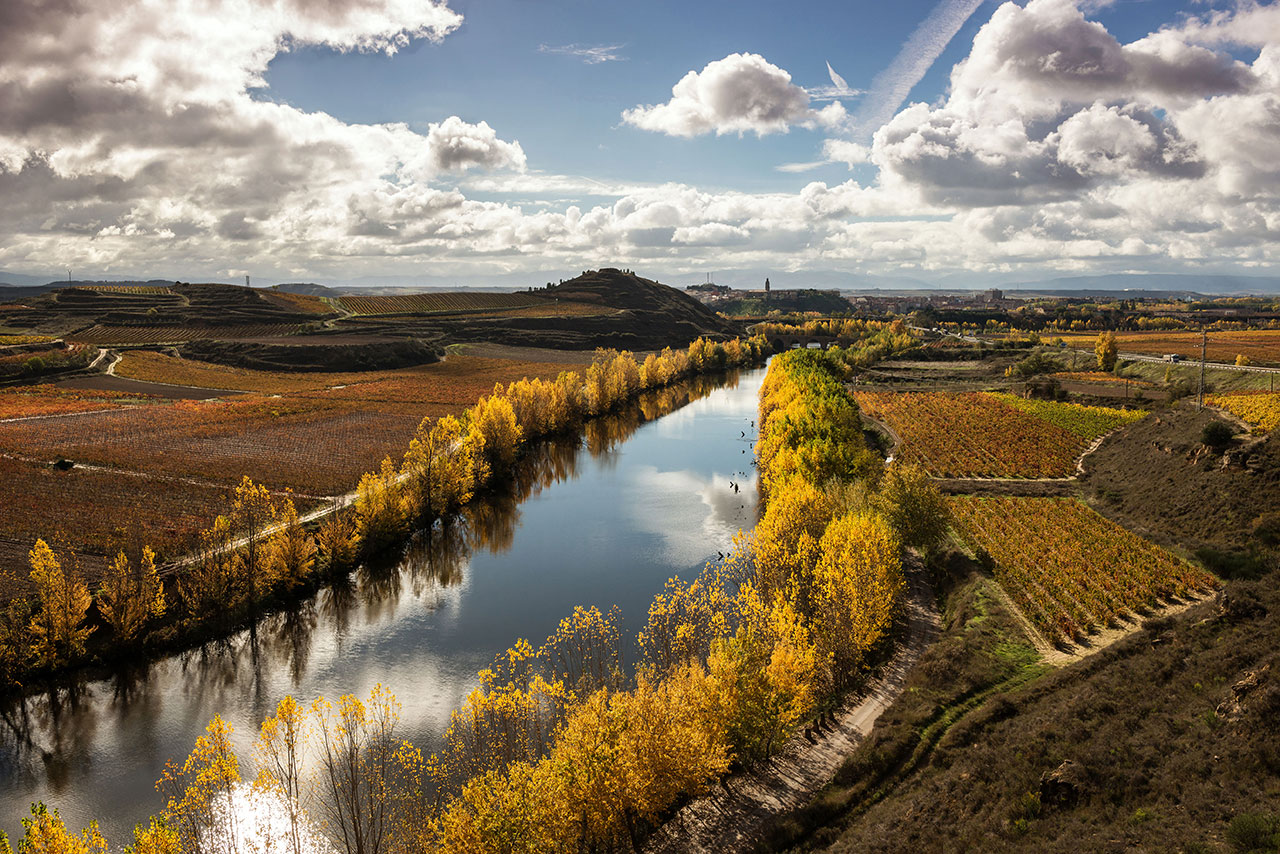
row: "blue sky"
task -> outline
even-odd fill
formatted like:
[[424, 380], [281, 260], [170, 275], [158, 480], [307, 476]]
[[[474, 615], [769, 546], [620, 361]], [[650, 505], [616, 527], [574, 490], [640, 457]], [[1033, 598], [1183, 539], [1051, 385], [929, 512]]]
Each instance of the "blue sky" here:
[[[934, 281], [956, 276], [1033, 279], [1079, 272], [1273, 272], [1279, 129], [1270, 124], [1280, 78], [1280, 17], [1275, 4], [1069, 0], [812, 3], [725, 2], [618, 4], [532, 0], [246, 0], [72, 2], [69, 15], [22, 0], [0, 19], [0, 172], [0, 191], [18, 202], [0, 215], [0, 269], [32, 273], [72, 266], [89, 274], [347, 280], [384, 277], [481, 283], [612, 263], [677, 279], [711, 271], [902, 277]], [[828, 61], [853, 90], [831, 99]], [[30, 47], [43, 39], [65, 46], [66, 56]]]

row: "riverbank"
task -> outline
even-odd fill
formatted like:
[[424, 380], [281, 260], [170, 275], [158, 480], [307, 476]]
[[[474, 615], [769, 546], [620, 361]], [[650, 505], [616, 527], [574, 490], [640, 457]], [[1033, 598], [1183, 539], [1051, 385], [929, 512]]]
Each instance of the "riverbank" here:
[[[659, 391], [690, 377], [764, 359], [762, 342], [711, 343], [698, 339], [685, 351], [648, 356], [641, 365], [625, 354], [602, 352], [584, 376], [564, 372], [555, 383], [521, 381], [480, 400], [460, 421], [449, 417], [424, 420], [401, 467], [386, 459], [378, 472], [364, 475], [357, 491], [303, 517], [312, 527], [329, 517], [313, 539], [288, 501], [275, 501], [245, 479], [222, 520], [204, 533], [194, 555], [171, 563], [161, 574], [170, 581], [165, 617], [136, 638], [107, 637], [99, 610], [90, 611], [88, 589], [70, 564], [53, 583], [84, 591], [78, 613], [57, 616], [67, 631], [96, 632], [97, 638], [89, 648], [69, 634], [64, 646], [47, 646], [42, 653], [25, 647], [25, 623], [53, 619], [46, 595], [26, 610], [21, 600], [9, 603], [0, 623], [0, 677], [7, 677], [10, 692], [48, 691], [69, 670], [185, 648], [223, 636], [255, 621], [265, 612], [287, 608], [354, 568], [359, 560], [374, 560], [401, 545], [412, 531], [449, 515], [507, 480], [529, 443], [576, 431], [651, 391]], [[141, 584], [136, 558], [127, 580]], [[258, 545], [271, 550], [259, 558]]]
[[[620, 605], [622, 628], [629, 638], [642, 624], [653, 595], [671, 575], [690, 576], [755, 520], [754, 484], [748, 458], [761, 371], [749, 371], [723, 385], [704, 381], [668, 419], [647, 400], [588, 426], [583, 441], [556, 441], [540, 464], [520, 470], [518, 491], [473, 505], [432, 538], [415, 537], [398, 563], [356, 570], [346, 584], [324, 589], [292, 611], [268, 616], [249, 631], [102, 681], [82, 684], [74, 698], [67, 693], [29, 697], [20, 718], [27, 747], [9, 730], [3, 752], [15, 759], [0, 777], [0, 803], [14, 806], [2, 828], [17, 831], [18, 808], [35, 799], [59, 806], [69, 825], [98, 818], [111, 841], [128, 840], [132, 826], [162, 806], [152, 787], [166, 761], [182, 758], [215, 711], [234, 729], [233, 744], [246, 762], [261, 722], [287, 694], [309, 701], [319, 696], [364, 695], [379, 681], [397, 690], [402, 706], [397, 733], [426, 750], [437, 750], [452, 711], [464, 702], [482, 670], [517, 637], [546, 638], [575, 604]], [[634, 665], [635, 652], [623, 646], [624, 659]]]

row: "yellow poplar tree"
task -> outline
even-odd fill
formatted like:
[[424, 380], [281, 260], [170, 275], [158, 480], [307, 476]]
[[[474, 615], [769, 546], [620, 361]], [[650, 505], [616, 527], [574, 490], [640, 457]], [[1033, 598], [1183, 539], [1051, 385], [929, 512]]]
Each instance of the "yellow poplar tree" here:
[[1100, 370], [1107, 372], [1114, 370], [1118, 357], [1118, 342], [1113, 331], [1100, 332], [1095, 342], [1094, 350], [1098, 365]]
[[105, 622], [112, 627], [117, 639], [127, 641], [135, 638], [150, 618], [162, 616], [165, 609], [164, 589], [155, 564], [155, 553], [149, 546], [145, 546], [136, 565], [122, 549], [112, 563], [98, 593], [98, 606]]
[[[18, 849], [19, 854], [106, 854], [109, 845], [99, 831], [95, 821], [78, 836], [71, 833], [60, 818], [57, 809], [50, 812], [44, 803], [37, 803], [30, 806], [31, 818], [23, 818], [24, 836], [19, 840]], [[8, 838], [0, 831], [0, 854], [13, 854]]]
[[78, 573], [78, 562], [74, 552], [66, 551], [64, 557], [68, 565], [64, 567], [58, 557], [43, 539], [38, 539], [29, 555], [30, 577], [37, 590], [38, 606], [29, 625], [36, 654], [41, 663], [52, 666], [65, 662], [84, 651], [86, 639], [94, 628], [82, 625], [92, 601], [89, 589]]
[[832, 522], [820, 542], [821, 555], [815, 571], [817, 598], [815, 605], [814, 632], [820, 647], [833, 658], [834, 675], [837, 685], [843, 685], [861, 663], [866, 653], [882, 639], [890, 628], [895, 608], [905, 588], [905, 584], [900, 557], [900, 541], [890, 525], [878, 515], [850, 513]]

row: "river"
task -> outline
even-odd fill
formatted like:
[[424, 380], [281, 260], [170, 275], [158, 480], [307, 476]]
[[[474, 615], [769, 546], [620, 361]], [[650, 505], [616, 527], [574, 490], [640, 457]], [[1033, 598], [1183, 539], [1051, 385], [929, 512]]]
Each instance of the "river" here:
[[429, 750], [437, 746], [452, 711], [476, 684], [476, 673], [521, 636], [538, 645], [576, 605], [619, 606], [626, 655], [652, 598], [672, 574], [690, 578], [756, 521], [756, 479], [751, 463], [757, 395], [765, 370], [758, 369], [649, 396], [620, 415], [590, 423], [583, 439], [550, 443], [532, 453], [507, 493], [481, 501], [449, 528], [414, 538], [398, 561], [359, 570], [344, 584], [325, 590], [293, 611], [265, 618], [254, 630], [99, 681], [82, 682], [8, 708], [0, 724], [0, 828], [17, 838], [30, 802], [44, 800], [76, 831], [95, 818], [115, 851], [132, 840], [131, 829], [163, 806], [154, 784], [167, 761], [182, 761], [215, 712], [231, 723], [243, 762], [261, 722], [288, 693], [305, 702], [352, 692], [364, 698], [379, 682], [394, 692], [402, 705], [400, 735]]

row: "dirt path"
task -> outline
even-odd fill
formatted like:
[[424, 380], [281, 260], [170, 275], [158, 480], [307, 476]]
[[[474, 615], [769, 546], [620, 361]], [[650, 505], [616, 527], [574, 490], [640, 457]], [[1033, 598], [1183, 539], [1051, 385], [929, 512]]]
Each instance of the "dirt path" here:
[[808, 738], [803, 732], [791, 738], [779, 754], [761, 767], [735, 775], [710, 794], [691, 802], [655, 833], [641, 850], [646, 854], [712, 854], [753, 850], [774, 819], [806, 804], [818, 790], [832, 779], [841, 765], [867, 735], [878, 718], [904, 690], [907, 674], [940, 630], [933, 592], [919, 566], [911, 570], [905, 634], [895, 655], [882, 672], [860, 695], [850, 698], [835, 712], [834, 720]]

